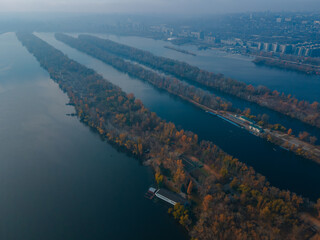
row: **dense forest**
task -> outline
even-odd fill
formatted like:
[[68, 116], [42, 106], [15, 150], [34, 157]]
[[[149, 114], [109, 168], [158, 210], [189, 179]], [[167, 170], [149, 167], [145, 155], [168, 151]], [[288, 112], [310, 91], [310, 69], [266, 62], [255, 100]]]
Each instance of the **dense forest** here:
[[[102, 137], [125, 151], [150, 164], [154, 170], [157, 182], [177, 192], [184, 191], [192, 204], [188, 210], [178, 204], [170, 213], [187, 229], [193, 239], [308, 239], [311, 234], [309, 226], [299, 217], [301, 213], [306, 211], [317, 216], [320, 206], [320, 202], [316, 205], [288, 191], [282, 191], [270, 185], [263, 176], [223, 151], [211, 142], [203, 141], [199, 142], [197, 135], [191, 132], [177, 129], [174, 124], [161, 119], [154, 113], [145, 108], [142, 102], [131, 94], [127, 94], [92, 70], [70, 59], [65, 55], [42, 40], [30, 33], [17, 33], [17, 37], [28, 50], [40, 63], [43, 68], [49, 72], [50, 76], [68, 96], [75, 109], [80, 120], [97, 131]], [[181, 160], [183, 156], [188, 156], [195, 161], [201, 161], [203, 168], [198, 174], [194, 175], [185, 170]]]
[[320, 106], [318, 102], [313, 102], [312, 104], [304, 100], [299, 101], [299, 100], [290, 94], [286, 95], [275, 90], [273, 91], [264, 86], [255, 87], [224, 76], [221, 74], [215, 74], [183, 62], [163, 57], [156, 56], [149, 52], [114, 42], [110, 40], [98, 38], [93, 36], [85, 35], [80, 35], [79, 39], [86, 41], [110, 52], [131, 60], [138, 62], [147, 66], [170, 74], [178, 78], [197, 83], [209, 88], [215, 89], [220, 91], [263, 106], [279, 112], [314, 126], [320, 127]]

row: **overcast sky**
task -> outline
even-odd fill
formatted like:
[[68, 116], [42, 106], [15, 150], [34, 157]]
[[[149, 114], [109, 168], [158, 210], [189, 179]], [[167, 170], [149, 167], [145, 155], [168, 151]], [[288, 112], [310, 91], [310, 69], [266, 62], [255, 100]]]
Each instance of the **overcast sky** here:
[[114, 13], [118, 12], [133, 13], [163, 13], [172, 13], [189, 14], [214, 13], [235, 12], [258, 11], [264, 11], [268, 10], [277, 11], [305, 11], [320, 10], [320, 0], [0, 0], [0, 11], [5, 12], [9, 11], [10, 12], [30, 12], [47, 11], [54, 12], [58, 11], [65, 12], [99, 12]]

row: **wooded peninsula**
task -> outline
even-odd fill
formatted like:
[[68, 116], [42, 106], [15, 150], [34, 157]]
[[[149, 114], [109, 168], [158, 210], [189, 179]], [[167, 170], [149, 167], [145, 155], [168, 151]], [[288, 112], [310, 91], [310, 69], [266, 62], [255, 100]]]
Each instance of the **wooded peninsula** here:
[[[250, 167], [227, 154], [211, 142], [205, 141], [199, 142], [197, 135], [191, 132], [177, 129], [173, 123], [164, 121], [144, 107], [143, 103], [132, 94], [127, 94], [92, 70], [70, 59], [65, 55], [42, 40], [30, 33], [17, 33], [17, 37], [28, 50], [40, 63], [50, 76], [68, 96], [75, 108], [78, 116], [81, 121], [97, 131], [106, 140], [150, 165], [155, 173], [157, 183], [177, 192], [184, 191], [192, 205], [188, 209], [181, 206], [175, 207], [172, 213], [175, 219], [186, 228], [192, 239], [307, 239], [313, 234], [309, 226], [300, 216], [306, 213], [318, 218], [320, 210], [320, 200], [316, 205], [290, 191], [283, 191], [271, 186], [264, 176], [257, 173]], [[196, 173], [189, 173], [184, 167], [181, 160], [185, 156], [201, 163], [204, 167]]]

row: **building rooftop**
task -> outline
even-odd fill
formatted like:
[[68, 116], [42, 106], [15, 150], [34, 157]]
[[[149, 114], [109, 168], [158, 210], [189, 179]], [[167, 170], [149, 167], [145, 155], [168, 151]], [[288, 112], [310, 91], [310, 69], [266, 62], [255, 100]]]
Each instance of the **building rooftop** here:
[[184, 204], [186, 201], [186, 199], [185, 199], [179, 195], [175, 193], [165, 189], [160, 189], [156, 192], [156, 196], [160, 195], [176, 203], [179, 203]]
[[150, 192], [155, 193], [156, 191], [156, 189], [152, 187], [151, 187], [147, 190]]

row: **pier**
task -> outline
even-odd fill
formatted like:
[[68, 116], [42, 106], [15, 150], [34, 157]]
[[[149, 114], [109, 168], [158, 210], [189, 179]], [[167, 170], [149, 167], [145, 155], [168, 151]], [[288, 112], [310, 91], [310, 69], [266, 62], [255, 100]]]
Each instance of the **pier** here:
[[178, 203], [185, 205], [187, 202], [187, 200], [178, 194], [168, 190], [164, 189], [157, 189], [152, 187], [151, 186], [145, 194], [145, 197], [148, 199], [152, 200], [155, 197], [164, 201], [174, 206], [175, 205]]
[[147, 192], [146, 192], [144, 196], [148, 199], [152, 200], [154, 197], [157, 190], [158, 189], [156, 189], [152, 187], [150, 187]]
[[169, 191], [165, 189], [158, 189], [155, 194], [155, 196], [164, 201], [174, 206], [175, 205], [178, 203], [182, 204], [183, 205], [188, 201], [179, 195], [173, 192]]

